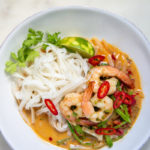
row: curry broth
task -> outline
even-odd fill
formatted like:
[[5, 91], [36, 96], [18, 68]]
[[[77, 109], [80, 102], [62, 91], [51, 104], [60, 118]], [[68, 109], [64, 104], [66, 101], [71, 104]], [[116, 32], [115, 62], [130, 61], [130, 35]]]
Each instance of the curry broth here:
[[[131, 61], [130, 68], [130, 69], [132, 72], [131, 78], [133, 78], [135, 87], [134, 91], [139, 91], [138, 95], [136, 97], [136, 104], [132, 109], [131, 123], [130, 127], [133, 125], [137, 118], [141, 108], [142, 98], [144, 97], [142, 91], [141, 86], [141, 82], [140, 78], [139, 73], [135, 64], [129, 57], [128, 55], [120, 51], [119, 49], [103, 40], [102, 42], [96, 43], [98, 42], [93, 39], [91, 41], [95, 47], [96, 51], [96, 55], [98, 54], [107, 56], [105, 55], [112, 53], [112, 52], [116, 54], [124, 55], [126, 59], [128, 59]], [[68, 141], [66, 145], [57, 145], [57, 141], [69, 137], [67, 133], [68, 132], [62, 133], [61, 133], [55, 130], [50, 124], [48, 120], [48, 118], [46, 114], [41, 114], [43, 115], [36, 116], [35, 123], [30, 125], [30, 126], [40, 138], [55, 145], [60, 146], [64, 148], [69, 148], [69, 145], [72, 144], [79, 144], [72, 138], [69, 140]], [[31, 115], [29, 111], [25, 111], [24, 109], [25, 116], [26, 115], [30, 122], [31, 122]], [[116, 60], [120, 60], [123, 64], [128, 60], [124, 60], [120, 57]], [[108, 61], [106, 58], [105, 61]]]

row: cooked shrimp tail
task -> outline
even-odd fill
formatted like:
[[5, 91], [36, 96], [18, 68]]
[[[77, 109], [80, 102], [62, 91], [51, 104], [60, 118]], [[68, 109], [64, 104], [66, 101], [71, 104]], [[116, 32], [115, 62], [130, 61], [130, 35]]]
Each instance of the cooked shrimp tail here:
[[90, 102], [90, 100], [92, 96], [93, 91], [95, 82], [93, 81], [91, 82], [90, 82], [88, 86], [83, 95], [82, 105], [82, 109], [86, 117], [90, 117], [91, 113], [94, 113], [94, 109]]

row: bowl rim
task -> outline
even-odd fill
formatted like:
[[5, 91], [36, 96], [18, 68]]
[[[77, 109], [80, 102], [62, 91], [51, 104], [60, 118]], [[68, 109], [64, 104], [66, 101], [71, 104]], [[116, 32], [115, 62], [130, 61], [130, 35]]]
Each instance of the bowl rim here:
[[[67, 10], [73, 10], [71, 9], [77, 10], [81, 10], [97, 12], [103, 14], [107, 15], [119, 20], [134, 30], [138, 35], [139, 36], [143, 39], [145, 45], [149, 50], [147, 51], [149, 54], [150, 55], [150, 43], [149, 41], [142, 31], [133, 23], [123, 16], [116, 14], [110, 11], [94, 7], [89, 6], [75, 5], [70, 5], [66, 6], [58, 6], [50, 8], [45, 9], [33, 14], [22, 21], [12, 29], [2, 42], [0, 46], [0, 55], [2, 54], [4, 50], [3, 48], [7, 42], [7, 40], [9, 40], [14, 33], [26, 23], [30, 22], [33, 19], [35, 19], [48, 13]], [[137, 144], [133, 150], [139, 150], [149, 138], [150, 136], [150, 128], [149, 130], [142, 140]], [[0, 126], [0, 131], [3, 137], [10, 147], [15, 150], [15, 146], [7, 136], [1, 125]]]

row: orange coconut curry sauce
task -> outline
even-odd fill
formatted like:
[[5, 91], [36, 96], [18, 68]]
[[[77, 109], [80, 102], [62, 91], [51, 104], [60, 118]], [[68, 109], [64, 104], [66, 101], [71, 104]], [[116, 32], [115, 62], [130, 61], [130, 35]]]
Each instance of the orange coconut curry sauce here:
[[[135, 64], [128, 55], [124, 53], [114, 46], [108, 43], [104, 40], [100, 41], [96, 38], [93, 38], [89, 41], [91, 41], [94, 47], [96, 54], [94, 55], [101, 55], [105, 56], [104, 62], [105, 62], [115, 67], [129, 75], [130, 78], [134, 80], [134, 84], [135, 88], [130, 90], [135, 96], [136, 94], [136, 104], [132, 107], [131, 123], [129, 127], [130, 129], [132, 125], [133, 125], [140, 111], [141, 107], [142, 100], [144, 96], [142, 92], [141, 86], [141, 82], [140, 78], [139, 73]], [[35, 123], [30, 125], [31, 127], [39, 137], [48, 142], [61, 147], [68, 149], [70, 144], [79, 144], [72, 138], [67, 134], [67, 132], [62, 133], [55, 130], [50, 124], [48, 118], [46, 114], [41, 114], [43, 115], [36, 116]], [[29, 120], [30, 122], [31, 120], [31, 115], [29, 111], [24, 111]], [[60, 144], [58, 141], [63, 139], [67, 139], [66, 140], [65, 144]]]

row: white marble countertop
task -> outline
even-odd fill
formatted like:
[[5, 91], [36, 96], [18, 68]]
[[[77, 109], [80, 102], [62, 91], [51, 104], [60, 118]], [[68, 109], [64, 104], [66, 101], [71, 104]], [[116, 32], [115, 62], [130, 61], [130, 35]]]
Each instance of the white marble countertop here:
[[[150, 15], [150, 0], [0, 0], [0, 45], [2, 42], [13, 28], [22, 21], [33, 14], [47, 8], [49, 8], [57, 6], [78, 5], [82, 5], [96, 7], [107, 10], [125, 17], [129, 20], [133, 22], [146, 36], [150, 41], [150, 19], [149, 21]], [[12, 150], [9, 145], [8, 145], [0, 133], [0, 150]], [[139, 150], [150, 150], [150, 140], [146, 142], [146, 144]]]

